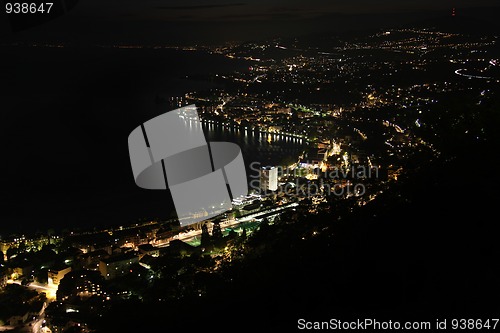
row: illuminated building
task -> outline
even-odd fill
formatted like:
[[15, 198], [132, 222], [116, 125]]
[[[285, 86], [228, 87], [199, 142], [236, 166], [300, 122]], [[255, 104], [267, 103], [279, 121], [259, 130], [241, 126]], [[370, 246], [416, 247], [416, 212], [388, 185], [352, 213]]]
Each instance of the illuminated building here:
[[139, 245], [138, 249], [139, 249], [141, 259], [144, 255], [148, 255], [154, 257], [158, 257], [160, 253], [160, 252], [159, 248], [155, 247], [150, 244], [142, 244], [144, 245]]
[[267, 167], [261, 169], [260, 180], [260, 186], [262, 190], [267, 191], [276, 191], [278, 187], [278, 169], [274, 167]]
[[2, 270], [0, 267], [0, 290], [2, 290], [7, 284], [8, 276], [6, 272], [6, 270]]
[[23, 265], [19, 265], [15, 267], [12, 268], [12, 273], [11, 278], [13, 279], [17, 279], [21, 277], [28, 277], [33, 274], [33, 266], [29, 264], [25, 264]]
[[107, 258], [100, 261], [99, 266], [99, 270], [102, 276], [107, 280], [113, 279], [117, 277], [122, 276], [128, 273], [131, 265], [139, 263], [139, 257], [134, 253], [126, 253]]
[[64, 276], [71, 271], [71, 267], [66, 266], [63, 266], [59, 267], [55, 267], [48, 270], [48, 282], [49, 284], [58, 285]]

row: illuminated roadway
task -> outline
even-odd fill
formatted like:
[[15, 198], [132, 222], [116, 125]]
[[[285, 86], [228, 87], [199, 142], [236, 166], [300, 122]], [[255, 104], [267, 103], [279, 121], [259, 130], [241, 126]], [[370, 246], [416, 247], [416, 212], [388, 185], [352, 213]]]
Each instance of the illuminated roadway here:
[[455, 74], [466, 77], [470, 78], [483, 79], [493, 79], [492, 77], [488, 77], [475, 75], [463, 74], [462, 71], [466, 70], [464, 69], [459, 69], [455, 71]]
[[53, 285], [44, 284], [36, 282], [31, 282], [27, 287], [35, 290], [39, 292], [45, 292], [48, 299], [54, 299], [56, 298], [57, 286]]
[[[260, 216], [276, 214], [283, 210], [298, 206], [298, 203], [295, 202], [287, 205], [261, 211], [239, 218], [232, 222], [225, 223], [221, 226], [226, 227], [237, 225], [241, 223], [248, 222]], [[177, 240], [188, 241], [202, 234], [202, 230], [194, 230], [186, 233], [179, 234], [172, 237], [170, 240], [156, 246], [160, 247], [164, 247], [168, 246], [168, 242], [171, 240]]]
[[[46, 307], [48, 303], [46, 302], [43, 306], [39, 317], [30, 322], [26, 322], [22, 328], [19, 328], [18, 332], [47, 333], [51, 333], [51, 330], [47, 327], [42, 327], [42, 323], [44, 322], [45, 316], [44, 312]], [[48, 302], [56, 299], [57, 286], [53, 285], [44, 284], [36, 282], [30, 282], [26, 287], [34, 290], [38, 292], [45, 292]], [[21, 282], [18, 280], [8, 280], [7, 283], [12, 284], [16, 284], [21, 285]], [[0, 328], [0, 332], [3, 331], [6, 326]]]

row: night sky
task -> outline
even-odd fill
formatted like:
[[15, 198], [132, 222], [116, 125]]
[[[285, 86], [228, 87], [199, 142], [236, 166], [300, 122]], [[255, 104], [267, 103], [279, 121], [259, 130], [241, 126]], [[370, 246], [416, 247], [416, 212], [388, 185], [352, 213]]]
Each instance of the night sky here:
[[[17, 39], [83, 42], [116, 42], [193, 43], [217, 43], [230, 40], [238, 41], [283, 36], [293, 36], [321, 31], [332, 31], [353, 30], [391, 25], [415, 21], [429, 17], [437, 17], [450, 13], [453, 7], [459, 8], [465, 15], [478, 15], [494, 20], [496, 14], [490, 10], [476, 10], [480, 7], [498, 6], [498, 0], [418, 0], [396, 1], [392, 0], [380, 1], [363, 0], [345, 1], [319, 0], [304, 1], [292, 0], [219, 1], [215, 2], [186, 1], [136, 0], [87, 0], [78, 2], [77, 6], [67, 14], [45, 25], [17, 34], [12, 38]], [[5, 34], [7, 30], [5, 23], [2, 30]]]

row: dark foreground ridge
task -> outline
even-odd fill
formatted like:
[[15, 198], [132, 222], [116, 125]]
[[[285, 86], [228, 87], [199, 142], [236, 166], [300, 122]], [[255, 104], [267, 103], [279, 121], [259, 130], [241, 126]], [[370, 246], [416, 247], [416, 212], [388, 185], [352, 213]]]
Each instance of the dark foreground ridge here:
[[[485, 318], [497, 314], [500, 309], [496, 301], [500, 293], [498, 268], [494, 263], [500, 252], [500, 245], [495, 240], [499, 230], [495, 220], [496, 211], [498, 175], [493, 175], [487, 161], [488, 146], [474, 147], [479, 157], [476, 165], [478, 174], [491, 174], [490, 179], [477, 179], [467, 173], [469, 160], [463, 157], [442, 165], [438, 171], [424, 168], [420, 174], [400, 188], [395, 195], [389, 194], [375, 204], [335, 222], [332, 214], [309, 218], [305, 217], [303, 229], [319, 226], [332, 225], [331, 231], [308, 242], [297, 237], [303, 230], [293, 228], [268, 245], [264, 255], [256, 257], [233, 269], [228, 275], [234, 276], [233, 282], [217, 281], [208, 297], [168, 303], [124, 303], [113, 308], [102, 322], [102, 332], [121, 331], [153, 330], [163, 327], [177, 331], [185, 328], [227, 331], [255, 329], [280, 329], [287, 331], [297, 329], [297, 321], [300, 317], [310, 321], [346, 320], [372, 318], [379, 320], [429, 320], [433, 322], [439, 318], [459, 318], [463, 316]], [[268, 237], [283, 229], [271, 226]]]

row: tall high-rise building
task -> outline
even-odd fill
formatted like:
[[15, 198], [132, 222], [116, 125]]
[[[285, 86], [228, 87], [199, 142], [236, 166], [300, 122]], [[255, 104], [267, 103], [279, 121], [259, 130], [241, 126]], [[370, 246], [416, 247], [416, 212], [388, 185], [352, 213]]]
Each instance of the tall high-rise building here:
[[261, 169], [260, 180], [260, 186], [262, 190], [267, 191], [276, 191], [278, 187], [278, 169], [274, 167], [266, 167]]

